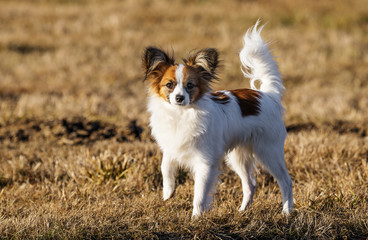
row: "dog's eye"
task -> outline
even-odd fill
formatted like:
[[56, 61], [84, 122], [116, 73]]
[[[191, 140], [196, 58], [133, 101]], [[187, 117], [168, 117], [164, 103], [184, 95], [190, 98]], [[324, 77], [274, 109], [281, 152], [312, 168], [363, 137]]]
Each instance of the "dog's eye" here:
[[173, 87], [173, 83], [172, 82], [168, 82], [166, 85], [167, 88], [172, 89]]
[[188, 83], [187, 85], [187, 89], [190, 90], [194, 88], [196, 86], [192, 83]]

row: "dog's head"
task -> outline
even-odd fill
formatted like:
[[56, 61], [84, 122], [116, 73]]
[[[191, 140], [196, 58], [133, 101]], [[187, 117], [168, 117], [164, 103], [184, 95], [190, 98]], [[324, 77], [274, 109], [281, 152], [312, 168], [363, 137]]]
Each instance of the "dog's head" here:
[[164, 100], [173, 105], [184, 106], [194, 103], [201, 98], [203, 94], [211, 90], [211, 82], [218, 77], [216, 77], [216, 69], [218, 65], [218, 54], [216, 49], [210, 48], [201, 50], [193, 54], [188, 59], [184, 59], [184, 64], [176, 64], [174, 58], [170, 56], [160, 49], [153, 47], [147, 47], [143, 57], [143, 66], [145, 73], [145, 80], [149, 81], [151, 94], [156, 94]]

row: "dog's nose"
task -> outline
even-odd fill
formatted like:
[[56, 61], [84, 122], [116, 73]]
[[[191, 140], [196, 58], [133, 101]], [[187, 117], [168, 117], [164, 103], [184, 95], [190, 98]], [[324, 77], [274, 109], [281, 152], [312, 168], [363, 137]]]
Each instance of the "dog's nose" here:
[[175, 98], [177, 103], [182, 103], [184, 101], [185, 97], [182, 95], [176, 95], [176, 97]]

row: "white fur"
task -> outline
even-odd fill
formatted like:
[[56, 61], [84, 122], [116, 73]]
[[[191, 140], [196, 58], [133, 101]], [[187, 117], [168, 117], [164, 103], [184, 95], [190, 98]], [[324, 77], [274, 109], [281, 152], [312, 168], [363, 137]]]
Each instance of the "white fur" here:
[[292, 209], [293, 202], [292, 191], [292, 182], [285, 166], [284, 153], [284, 141], [286, 137], [286, 131], [282, 119], [283, 108], [280, 101], [283, 87], [278, 68], [260, 34], [261, 29], [257, 29], [258, 21], [254, 28], [249, 30], [244, 37], [244, 47], [241, 51], [240, 57], [246, 76], [250, 77], [253, 90], [255, 80], [261, 80], [260, 113], [256, 116], [242, 116], [237, 100], [229, 91], [223, 91], [231, 100], [225, 104], [219, 104], [212, 100], [210, 93], [206, 94], [195, 103], [184, 106], [180, 106], [166, 102], [158, 96], [152, 95], [149, 99], [148, 109], [151, 114], [150, 122], [152, 133], [163, 152], [163, 158], [161, 167], [163, 178], [163, 196], [164, 200], [168, 199], [175, 190], [175, 176], [178, 167], [187, 167], [194, 175], [195, 183], [193, 205], [193, 216], [197, 216], [210, 207], [213, 190], [219, 174], [218, 168], [225, 155], [226, 162], [241, 178], [243, 190], [243, 200], [239, 210], [244, 210], [252, 201], [255, 191], [256, 183], [253, 171], [254, 163], [257, 162], [266, 169], [276, 178], [281, 190], [283, 198], [283, 213], [288, 214]]
[[[185, 105], [189, 104], [190, 100], [189, 98], [189, 94], [187, 93], [183, 84], [184, 79], [183, 70], [184, 66], [183, 64], [179, 64], [175, 72], [175, 76], [177, 81], [177, 83], [172, 93], [169, 94], [170, 103], [178, 105]], [[182, 103], [178, 103], [176, 99], [177, 96], [182, 96], [184, 97], [184, 101]]]
[[249, 29], [246, 33], [243, 38], [244, 46], [240, 53], [240, 58], [243, 68], [243, 73], [245, 77], [250, 78], [251, 88], [256, 90], [255, 83], [257, 81], [261, 81], [260, 91], [267, 92], [269, 96], [273, 97], [275, 101], [279, 102], [281, 107], [280, 97], [284, 89], [284, 87], [282, 83], [281, 76], [278, 70], [277, 63], [273, 59], [268, 49], [268, 47], [261, 37], [260, 33], [264, 26], [262, 26], [257, 29], [259, 22], [258, 20], [254, 27]]

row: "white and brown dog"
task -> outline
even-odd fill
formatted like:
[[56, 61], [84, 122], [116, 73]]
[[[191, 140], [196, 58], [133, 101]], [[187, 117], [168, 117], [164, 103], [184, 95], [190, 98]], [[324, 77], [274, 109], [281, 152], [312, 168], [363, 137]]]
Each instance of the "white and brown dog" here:
[[[211, 83], [217, 78], [216, 71], [218, 64], [218, 54], [216, 50], [211, 48], [201, 50], [192, 55], [181, 64], [176, 64], [173, 58], [158, 48], [148, 47], [145, 51], [143, 58], [145, 78], [149, 83], [149, 94], [148, 109], [151, 114], [150, 123], [152, 133], [163, 152], [163, 156], [161, 168], [163, 179], [163, 200], [167, 199], [173, 194], [175, 187], [175, 178], [178, 167], [185, 167], [193, 173], [195, 181], [193, 207], [193, 216], [197, 216], [210, 207], [213, 190], [219, 174], [219, 166], [225, 155], [225, 162], [241, 177], [243, 193], [243, 200], [239, 210], [244, 210], [252, 201], [256, 187], [256, 183], [253, 171], [255, 161], [265, 168], [276, 178], [283, 197], [283, 213], [288, 214], [292, 209], [293, 205], [292, 182], [285, 165], [284, 154], [284, 143], [286, 136], [286, 130], [282, 120], [283, 110], [281, 98], [284, 89], [278, 68], [270, 53], [267, 45], [262, 39], [260, 35], [262, 28], [257, 29], [258, 23], [244, 35], [244, 46], [240, 53], [240, 60], [242, 64], [244, 75], [251, 80], [251, 89], [240, 89], [211, 92]], [[261, 82], [259, 91], [255, 86], [255, 81]]]

